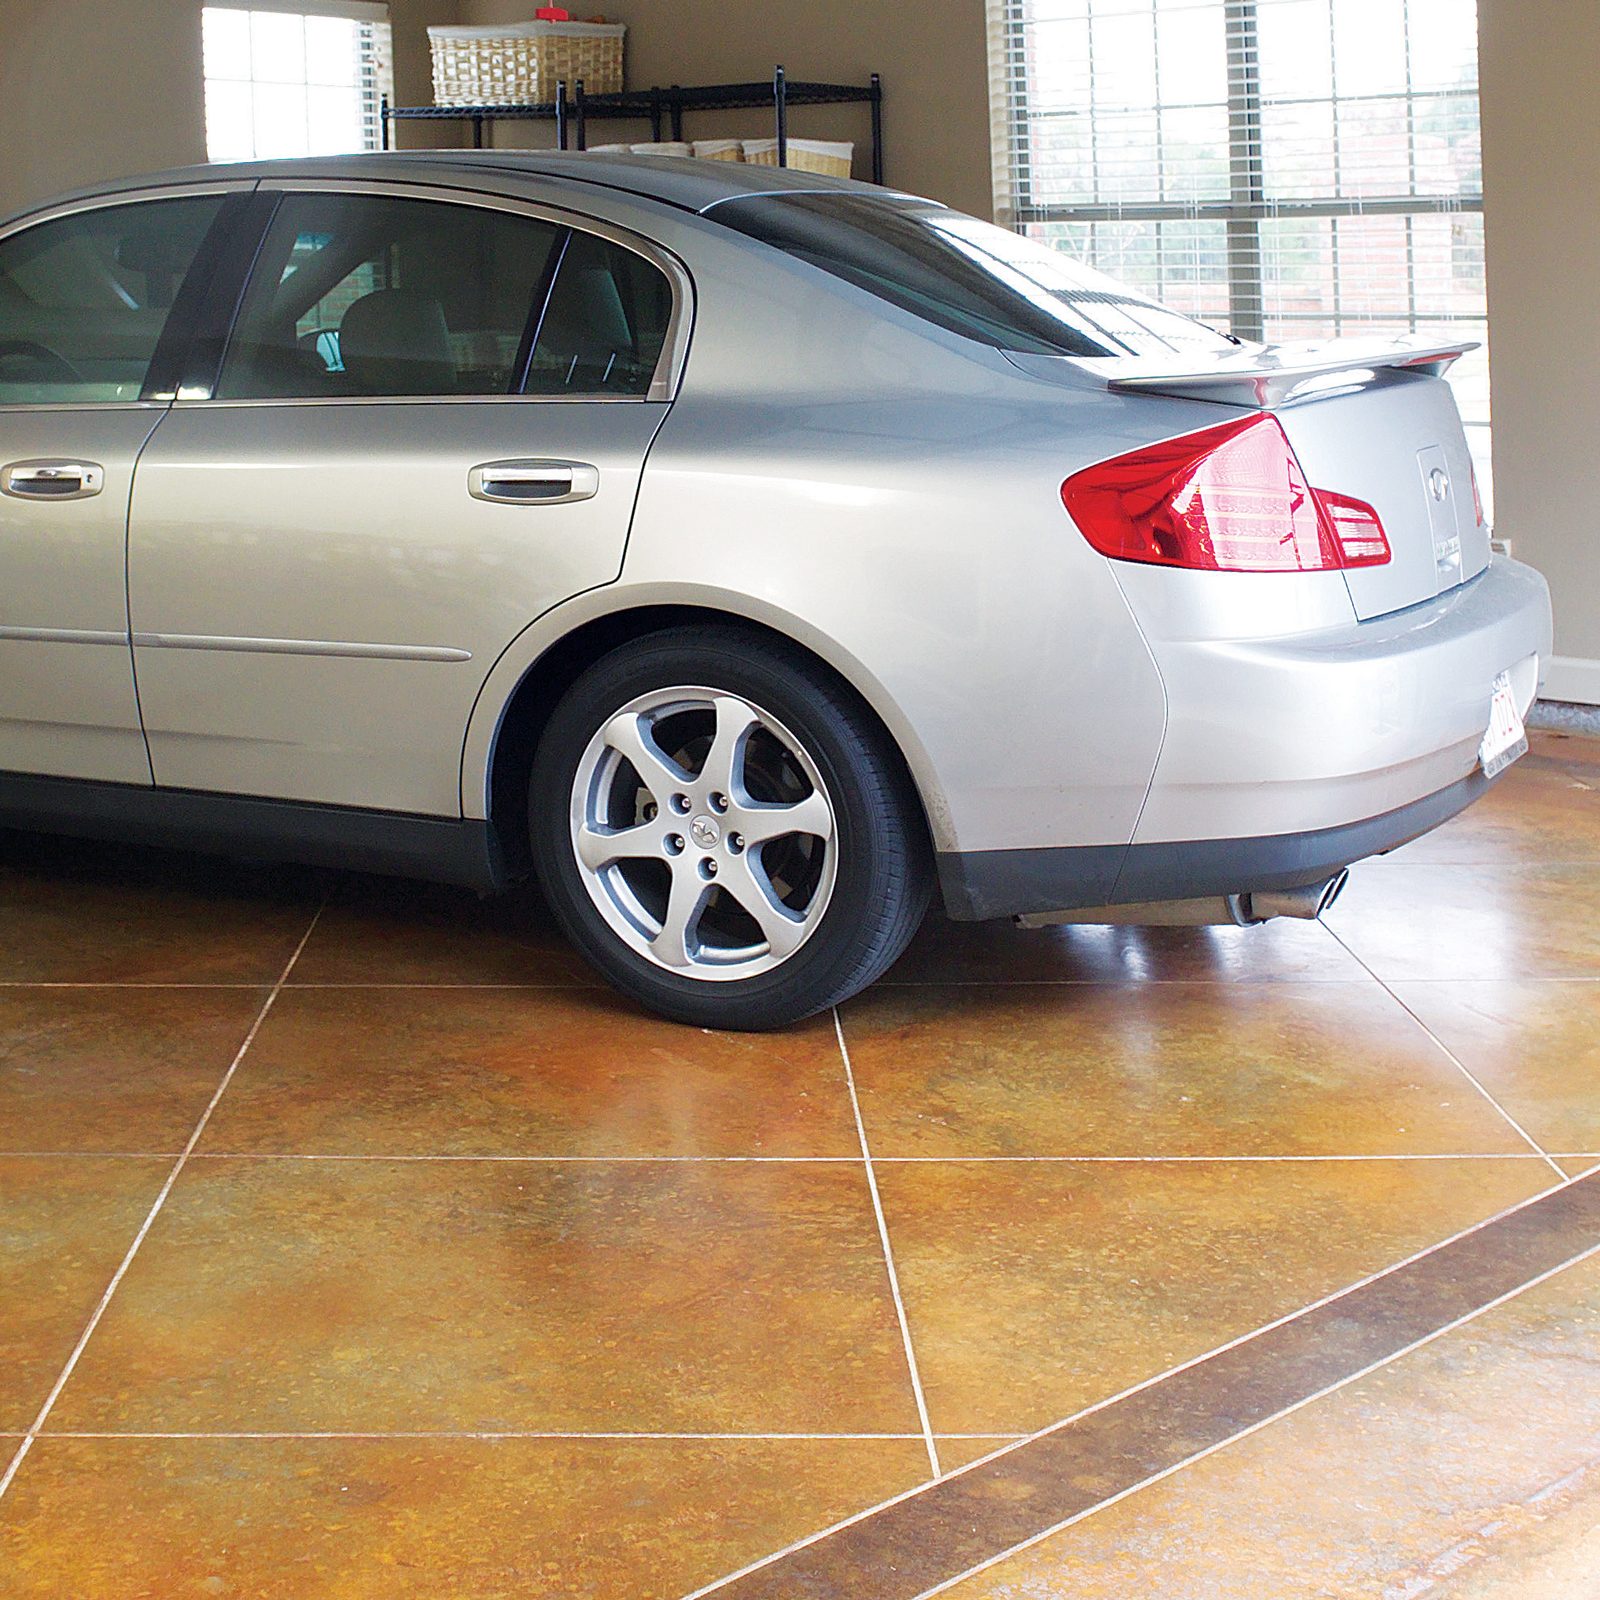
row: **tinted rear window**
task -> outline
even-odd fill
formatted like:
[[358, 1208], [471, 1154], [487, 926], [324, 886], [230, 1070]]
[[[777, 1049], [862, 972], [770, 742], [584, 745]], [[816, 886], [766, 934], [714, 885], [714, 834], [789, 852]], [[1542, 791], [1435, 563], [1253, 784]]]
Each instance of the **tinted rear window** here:
[[863, 195], [814, 193], [741, 199], [718, 204], [710, 217], [822, 269], [936, 325], [1005, 350], [1033, 354], [1103, 357], [1231, 348], [1232, 341], [1219, 332], [1141, 296], [1058, 252], [1014, 233], [938, 206], [909, 204]]

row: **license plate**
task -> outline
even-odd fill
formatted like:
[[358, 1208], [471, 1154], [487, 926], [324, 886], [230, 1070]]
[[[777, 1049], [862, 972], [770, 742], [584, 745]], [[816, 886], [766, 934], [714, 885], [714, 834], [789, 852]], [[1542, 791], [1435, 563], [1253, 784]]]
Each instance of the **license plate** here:
[[1522, 720], [1517, 708], [1508, 672], [1501, 672], [1493, 682], [1489, 725], [1480, 747], [1479, 758], [1486, 777], [1493, 778], [1528, 750], [1529, 744]]

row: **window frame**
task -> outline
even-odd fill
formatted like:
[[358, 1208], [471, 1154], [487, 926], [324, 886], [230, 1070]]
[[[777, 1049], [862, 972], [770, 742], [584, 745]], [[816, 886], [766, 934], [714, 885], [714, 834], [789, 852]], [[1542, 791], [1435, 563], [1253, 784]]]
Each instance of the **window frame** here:
[[[173, 402], [172, 388], [155, 382], [162, 370], [181, 360], [195, 333], [196, 289], [202, 288], [216, 260], [209, 233], [201, 244], [177, 292], [151, 357], [140, 394], [136, 399], [103, 401], [79, 400], [38, 402], [0, 401], [0, 414], [51, 412], [94, 412], [164, 410]], [[220, 197], [225, 203], [229, 196], [250, 193], [258, 180], [242, 178], [112, 191], [60, 201], [11, 219], [0, 227], [0, 245], [38, 226], [128, 206], [194, 198]]]
[[[434, 405], [637, 404], [669, 402], [676, 398], [684, 367], [693, 312], [693, 283], [683, 262], [671, 252], [625, 227], [535, 199], [429, 184], [311, 178], [258, 182], [257, 194], [266, 201], [247, 268], [212, 284], [212, 316], [226, 318], [226, 330], [199, 361], [187, 362], [175, 403], [184, 408], [404, 406]], [[600, 237], [637, 255], [664, 274], [672, 290], [672, 308], [662, 349], [647, 392], [629, 395], [601, 392], [539, 394], [258, 397], [216, 398], [215, 387], [234, 334], [259, 251], [280, 201], [294, 194], [330, 194], [429, 201], [505, 212]]]

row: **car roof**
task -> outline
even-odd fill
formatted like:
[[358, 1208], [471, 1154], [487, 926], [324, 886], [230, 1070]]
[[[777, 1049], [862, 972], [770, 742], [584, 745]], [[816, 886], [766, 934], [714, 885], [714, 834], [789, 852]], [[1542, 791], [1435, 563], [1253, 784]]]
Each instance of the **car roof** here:
[[232, 179], [269, 181], [294, 178], [483, 182], [491, 176], [559, 179], [622, 192], [699, 213], [725, 201], [756, 196], [807, 193], [851, 193], [901, 203], [918, 198], [870, 184], [756, 163], [713, 161], [681, 157], [565, 151], [509, 150], [469, 151], [397, 151], [318, 158], [199, 165], [115, 181], [53, 200], [49, 205], [143, 188]]

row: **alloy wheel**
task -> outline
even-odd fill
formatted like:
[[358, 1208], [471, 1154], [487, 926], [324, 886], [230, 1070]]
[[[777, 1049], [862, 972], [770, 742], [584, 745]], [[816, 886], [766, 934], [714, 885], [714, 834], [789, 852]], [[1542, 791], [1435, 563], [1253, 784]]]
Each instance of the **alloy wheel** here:
[[586, 891], [608, 924], [629, 948], [662, 968], [692, 978], [716, 981], [749, 978], [771, 970], [792, 957], [818, 927], [834, 890], [838, 851], [835, 809], [817, 764], [795, 736], [767, 711], [739, 695], [702, 686], [682, 686], [641, 694], [616, 711], [594, 734], [576, 767], [570, 807], [570, 842]]

